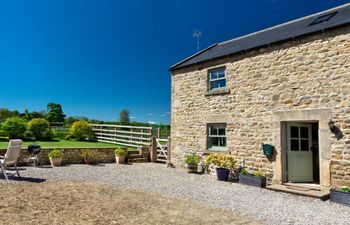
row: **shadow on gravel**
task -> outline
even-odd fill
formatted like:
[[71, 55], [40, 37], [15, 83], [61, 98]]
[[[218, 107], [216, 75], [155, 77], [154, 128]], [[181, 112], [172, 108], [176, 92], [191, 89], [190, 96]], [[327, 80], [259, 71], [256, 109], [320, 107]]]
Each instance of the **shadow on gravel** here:
[[[41, 183], [46, 181], [46, 179], [39, 178], [27, 177], [11, 177], [10, 175], [9, 180], [10, 180], [22, 182], [40, 183]], [[4, 180], [6, 179], [2, 176], [1, 178], [0, 176], [0, 180]]]

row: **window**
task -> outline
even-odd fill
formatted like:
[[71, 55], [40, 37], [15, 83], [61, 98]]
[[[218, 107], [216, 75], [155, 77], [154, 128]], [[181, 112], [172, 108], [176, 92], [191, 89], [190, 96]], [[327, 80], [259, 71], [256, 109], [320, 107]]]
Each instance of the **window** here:
[[211, 70], [209, 70], [209, 91], [212, 90], [218, 89], [226, 87], [226, 70], [224, 67], [222, 68]]
[[321, 23], [326, 22], [331, 19], [331, 18], [337, 14], [337, 12], [335, 12], [321, 16], [317, 18], [311, 23], [310, 23], [309, 27], [310, 26]]
[[210, 150], [221, 151], [225, 151], [227, 150], [226, 143], [226, 124], [208, 124], [208, 149]]
[[310, 138], [309, 132], [311, 132], [311, 128], [307, 127], [299, 126], [290, 126], [290, 150], [293, 151], [309, 151], [310, 149]]

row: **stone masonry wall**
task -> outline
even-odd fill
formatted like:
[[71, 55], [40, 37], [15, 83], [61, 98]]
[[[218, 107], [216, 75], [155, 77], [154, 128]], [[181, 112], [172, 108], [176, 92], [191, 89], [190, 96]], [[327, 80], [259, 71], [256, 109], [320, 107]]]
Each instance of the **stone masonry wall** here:
[[[58, 148], [64, 153], [63, 164], [80, 164], [84, 163], [83, 157], [81, 155], [84, 148]], [[88, 148], [88, 149], [97, 153], [99, 163], [110, 163], [115, 162], [114, 148]], [[48, 157], [48, 153], [53, 149], [49, 149], [45, 148], [43, 149], [42, 149], [38, 156], [39, 157], [39, 161], [41, 165], [46, 165], [50, 164], [49, 158]], [[18, 162], [19, 165], [25, 165], [30, 155], [26, 149], [22, 149]], [[0, 149], [0, 155], [5, 155], [6, 151], [6, 149]]]
[[[172, 72], [172, 116], [171, 123], [172, 159], [176, 165], [183, 165], [184, 153], [189, 150], [203, 152], [207, 151], [207, 123], [218, 122], [227, 122], [227, 140], [228, 152], [235, 155], [240, 160], [245, 159], [247, 165], [250, 169], [263, 171], [271, 179], [274, 175], [274, 162], [267, 159], [263, 154], [261, 148], [261, 143], [274, 143], [276, 138], [271, 132], [274, 112], [281, 110], [321, 109], [326, 108], [331, 110], [333, 120], [344, 136], [338, 140], [331, 132], [331, 180], [334, 185], [350, 182], [350, 54], [350, 27], [344, 27], [271, 46], [221, 59], [208, 62], [177, 70]], [[227, 85], [230, 94], [206, 95], [207, 89], [208, 69], [226, 66]]]

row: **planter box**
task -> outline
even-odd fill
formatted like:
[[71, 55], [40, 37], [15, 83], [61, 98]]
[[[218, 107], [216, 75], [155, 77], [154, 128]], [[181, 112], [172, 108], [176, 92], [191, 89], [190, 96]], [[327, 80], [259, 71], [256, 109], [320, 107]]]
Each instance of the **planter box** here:
[[332, 201], [343, 204], [350, 206], [350, 193], [345, 193], [333, 190], [331, 190], [330, 193], [330, 197], [331, 201]]
[[259, 187], [264, 188], [266, 185], [266, 177], [262, 177], [262, 178], [249, 175], [247, 175], [239, 174], [239, 183], [247, 185]]

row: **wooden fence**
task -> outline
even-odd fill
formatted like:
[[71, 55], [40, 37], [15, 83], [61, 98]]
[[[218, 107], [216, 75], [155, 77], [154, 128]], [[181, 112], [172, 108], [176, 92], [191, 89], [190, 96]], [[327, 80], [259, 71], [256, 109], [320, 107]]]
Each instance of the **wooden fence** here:
[[119, 125], [97, 124], [91, 124], [96, 136], [97, 140], [101, 142], [111, 143], [123, 146], [136, 147], [149, 146], [151, 145], [152, 127], [130, 126]]

